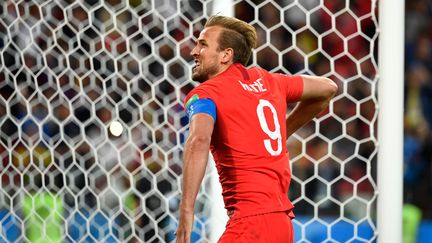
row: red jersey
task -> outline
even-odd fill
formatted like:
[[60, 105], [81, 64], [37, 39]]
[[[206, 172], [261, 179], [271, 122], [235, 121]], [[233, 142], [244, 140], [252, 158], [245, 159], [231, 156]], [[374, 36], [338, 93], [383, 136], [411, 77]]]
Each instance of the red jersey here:
[[194, 88], [186, 97], [185, 104], [195, 99], [211, 99], [216, 105], [216, 119], [210, 149], [215, 161], [222, 187], [222, 193], [227, 211], [230, 218], [235, 218], [271, 212], [291, 210], [293, 207], [287, 196], [291, 176], [288, 153], [286, 147], [286, 117], [287, 103], [298, 101], [303, 91], [303, 79], [299, 76], [289, 76], [281, 74], [272, 74], [260, 68], [247, 69], [242, 64], [233, 64], [226, 71]]

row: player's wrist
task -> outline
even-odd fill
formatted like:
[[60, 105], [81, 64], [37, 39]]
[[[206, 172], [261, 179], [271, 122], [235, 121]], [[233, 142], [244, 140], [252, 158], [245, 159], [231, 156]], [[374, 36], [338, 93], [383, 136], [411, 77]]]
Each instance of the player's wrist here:
[[183, 202], [180, 206], [179, 210], [182, 215], [193, 215], [194, 213], [194, 207], [193, 205], [183, 204]]

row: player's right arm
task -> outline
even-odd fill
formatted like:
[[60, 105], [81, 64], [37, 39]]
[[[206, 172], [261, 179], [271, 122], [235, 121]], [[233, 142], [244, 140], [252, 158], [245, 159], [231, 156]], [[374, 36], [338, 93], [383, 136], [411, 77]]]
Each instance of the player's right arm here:
[[297, 130], [307, 123], [311, 120], [328, 106], [330, 100], [336, 93], [338, 88], [336, 84], [331, 80], [327, 78], [323, 77], [302, 75], [303, 83], [303, 91], [298, 103], [288, 116], [286, 122], [286, 128], [287, 138]]
[[194, 206], [199, 189], [204, 176], [208, 160], [211, 138], [213, 132], [216, 115], [215, 104], [209, 99], [199, 99], [197, 95], [194, 99], [193, 96], [186, 105], [186, 110], [189, 116], [190, 122], [189, 130], [190, 132], [184, 148], [183, 181], [181, 201], [179, 211], [179, 223], [176, 235], [176, 243], [190, 243], [190, 238], [193, 227], [194, 217]]

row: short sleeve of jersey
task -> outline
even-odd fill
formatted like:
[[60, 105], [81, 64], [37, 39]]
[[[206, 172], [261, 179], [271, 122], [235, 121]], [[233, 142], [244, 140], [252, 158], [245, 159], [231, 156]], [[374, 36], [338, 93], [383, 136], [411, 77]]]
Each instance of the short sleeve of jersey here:
[[197, 89], [192, 90], [187, 96], [184, 102], [184, 108], [188, 116], [189, 120], [191, 119], [193, 115], [200, 113], [204, 113], [208, 114], [212, 116], [215, 122], [216, 122], [216, 106], [214, 102], [208, 94], [204, 92], [199, 88], [195, 88]]
[[274, 77], [278, 79], [280, 87], [285, 94], [286, 96], [286, 101], [289, 102], [295, 102], [299, 100], [303, 93], [303, 78], [300, 76], [291, 76], [283, 74], [274, 74]]

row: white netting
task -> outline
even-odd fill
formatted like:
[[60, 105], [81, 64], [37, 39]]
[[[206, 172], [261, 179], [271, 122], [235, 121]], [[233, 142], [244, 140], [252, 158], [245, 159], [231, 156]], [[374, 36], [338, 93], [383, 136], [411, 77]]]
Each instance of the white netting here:
[[[173, 240], [176, 226], [182, 169], [182, 156], [188, 121], [183, 111], [182, 100], [195, 85], [190, 79], [192, 59], [189, 55], [195, 39], [206, 19], [212, 12], [213, 1], [139, 0], [88, 0], [22, 1], [2, 1], [0, 11], [0, 156], [0, 242], [46, 241], [87, 242], [164, 242]], [[289, 196], [296, 206], [295, 240], [303, 242], [368, 242], [376, 239], [374, 214], [376, 199], [375, 173], [376, 153], [376, 90], [377, 70], [375, 53], [378, 36], [374, 1], [266, 0], [234, 1], [235, 16], [251, 23], [258, 29], [259, 43], [251, 62], [273, 71], [288, 73], [308, 73], [330, 77], [339, 84], [340, 91], [331, 103], [329, 110], [296, 133], [287, 143], [292, 159], [293, 178]], [[210, 192], [210, 179], [207, 175], [197, 201], [196, 225], [192, 237], [193, 241], [207, 242], [212, 230], [211, 209], [214, 202]], [[109, 132], [111, 121], [120, 121], [125, 129], [118, 138]]]

